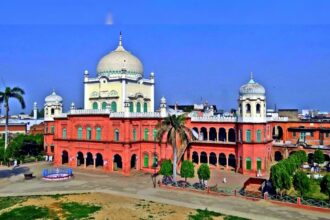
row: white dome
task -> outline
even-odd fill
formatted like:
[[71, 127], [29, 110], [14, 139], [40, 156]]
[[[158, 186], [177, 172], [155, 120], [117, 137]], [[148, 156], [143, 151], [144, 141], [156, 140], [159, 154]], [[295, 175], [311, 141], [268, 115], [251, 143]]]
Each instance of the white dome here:
[[120, 77], [124, 70], [126, 71], [126, 75], [129, 77], [135, 78], [139, 78], [143, 76], [143, 66], [140, 60], [129, 52], [125, 50], [123, 46], [122, 45], [122, 38], [120, 34], [120, 38], [118, 47], [113, 51], [103, 57], [99, 62], [97, 66], [97, 71], [99, 76], [106, 76], [110, 78], [116, 77]]
[[48, 103], [61, 103], [63, 100], [61, 96], [57, 95], [55, 91], [53, 91], [53, 93], [45, 98], [45, 102]]
[[245, 84], [240, 87], [239, 93], [241, 96], [246, 95], [265, 95], [265, 91], [266, 92], [264, 87], [253, 80], [253, 79], [252, 75], [250, 81], [246, 84]]

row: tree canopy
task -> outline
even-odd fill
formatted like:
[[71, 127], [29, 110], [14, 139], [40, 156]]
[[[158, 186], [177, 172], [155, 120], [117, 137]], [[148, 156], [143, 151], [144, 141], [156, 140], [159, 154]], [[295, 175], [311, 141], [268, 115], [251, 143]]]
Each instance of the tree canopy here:
[[318, 149], [314, 151], [314, 162], [318, 164], [320, 164], [324, 163], [325, 159], [323, 152], [319, 149]]
[[198, 178], [204, 182], [205, 180], [209, 180], [210, 178], [210, 169], [208, 165], [206, 164], [202, 164], [199, 168], [197, 172], [198, 174]]
[[330, 174], [326, 174], [322, 179], [320, 184], [321, 192], [324, 193], [329, 196], [329, 203], [330, 201]]
[[181, 166], [180, 172], [181, 176], [181, 177], [185, 178], [185, 181], [187, 181], [187, 178], [193, 178], [194, 176], [194, 171], [195, 173], [194, 167], [194, 163], [193, 165], [192, 161], [186, 160], [184, 160]]
[[303, 196], [310, 191], [311, 186], [310, 179], [308, 178], [306, 173], [302, 171], [297, 171], [293, 177], [293, 185], [295, 189], [295, 190], [299, 191], [301, 196]]
[[160, 170], [160, 174], [166, 176], [171, 176], [173, 172], [173, 166], [171, 160], [163, 160], [161, 164]]

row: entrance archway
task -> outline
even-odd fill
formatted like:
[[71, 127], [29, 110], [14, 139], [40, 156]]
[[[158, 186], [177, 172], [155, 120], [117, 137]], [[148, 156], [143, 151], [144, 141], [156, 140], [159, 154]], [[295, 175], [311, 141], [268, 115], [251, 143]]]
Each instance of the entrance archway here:
[[77, 155], [77, 166], [84, 165], [84, 156], [82, 152], [78, 152]]
[[218, 161], [219, 159], [219, 165], [226, 166], [227, 165], [227, 161], [226, 156], [224, 153], [220, 153], [219, 157]]
[[202, 127], [200, 133], [201, 139], [205, 141], [207, 141], [208, 140], [208, 136], [207, 129], [204, 127]]
[[276, 151], [274, 157], [276, 162], [277, 161], [281, 161], [283, 158], [283, 156], [281, 152], [280, 151]]
[[96, 155], [96, 167], [101, 166], [103, 167], [103, 161], [104, 163], [103, 158], [102, 154], [98, 153]]
[[198, 164], [199, 164], [199, 160], [198, 153], [194, 151], [192, 155], [192, 162]]
[[87, 154], [86, 161], [86, 166], [93, 165], [94, 165], [94, 162], [92, 153], [88, 152]]
[[200, 163], [207, 163], [208, 161], [207, 155], [206, 152], [201, 152], [200, 159]]
[[236, 136], [235, 129], [231, 128], [230, 127], [228, 134], [228, 141], [231, 142], [236, 142]]
[[219, 138], [219, 141], [226, 142], [227, 141], [227, 137], [226, 130], [225, 128], [220, 128], [219, 131], [219, 136], [218, 134]]
[[136, 161], [137, 163], [137, 158], [136, 154], [134, 154], [131, 156], [131, 161], [130, 162], [131, 166], [130, 164], [131, 169], [136, 169], [136, 163], [137, 165]]
[[63, 150], [62, 153], [62, 164], [67, 164], [69, 162], [69, 158], [68, 153], [66, 150]]
[[119, 154], [115, 154], [117, 155], [114, 155], [114, 171], [116, 171], [120, 169], [122, 169], [122, 159], [120, 155]]
[[217, 158], [215, 153], [211, 152], [209, 158], [209, 163], [215, 166], [217, 165]]
[[228, 165], [234, 168], [236, 168], [236, 159], [234, 154], [230, 154], [228, 160]]
[[209, 136], [209, 140], [213, 141], [217, 141], [217, 133], [215, 128], [213, 127], [211, 128], [210, 129]]

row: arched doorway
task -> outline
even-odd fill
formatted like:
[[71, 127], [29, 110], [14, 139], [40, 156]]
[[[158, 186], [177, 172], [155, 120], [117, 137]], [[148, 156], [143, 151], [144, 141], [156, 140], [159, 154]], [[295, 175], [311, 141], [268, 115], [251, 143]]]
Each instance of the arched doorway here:
[[324, 157], [325, 161], [330, 161], [330, 156], [326, 154], [324, 154]]
[[143, 156], [143, 167], [147, 168], [148, 166], [149, 168], [149, 154], [148, 153], [144, 153]]
[[215, 153], [211, 152], [209, 158], [209, 163], [215, 166], [217, 165], [217, 158]]
[[228, 160], [228, 165], [234, 168], [236, 168], [236, 159], [234, 154], [230, 154]]
[[104, 163], [103, 158], [102, 154], [98, 153], [96, 155], [96, 167], [100, 166], [103, 167], [103, 161]]
[[86, 161], [86, 166], [93, 165], [94, 165], [94, 162], [92, 153], [88, 152], [87, 154]]
[[199, 160], [198, 153], [194, 151], [192, 155], [192, 162], [198, 164], [199, 164]]
[[122, 159], [120, 155], [119, 154], [115, 154], [117, 155], [114, 155], [114, 169], [113, 167], [114, 171], [120, 170], [118, 169], [122, 169]]
[[202, 140], [206, 141], [207, 139], [208, 141], [208, 137], [207, 130], [204, 126], [203, 128], [202, 126], [200, 134]]
[[226, 142], [227, 141], [227, 137], [226, 130], [225, 128], [220, 128], [219, 131], [219, 141]]
[[207, 163], [208, 161], [207, 155], [206, 152], [201, 152], [200, 159], [200, 163]]
[[217, 141], [217, 133], [215, 128], [213, 127], [211, 128], [210, 129], [209, 136], [209, 140], [213, 141]]
[[218, 158], [219, 162], [219, 165], [224, 166], [228, 165], [227, 164], [227, 162], [226, 155], [224, 153], [220, 153], [219, 156], [219, 160]]
[[193, 135], [198, 141], [200, 139], [199, 132], [197, 127], [194, 127], [192, 130]]
[[131, 156], [131, 161], [130, 162], [131, 166], [130, 164], [131, 169], [136, 169], [136, 163], [137, 165], [136, 161], [137, 163], [137, 158], [136, 154], [134, 154]]
[[236, 136], [235, 129], [234, 128], [230, 128], [229, 130], [228, 137], [228, 141], [231, 142], [236, 142]]
[[82, 152], [78, 152], [77, 155], [77, 166], [83, 165], [84, 163], [84, 156]]
[[308, 162], [309, 164], [313, 163], [314, 159], [314, 154], [313, 153], [309, 153], [308, 156]]
[[283, 158], [283, 156], [281, 152], [280, 151], [276, 151], [274, 157], [275, 157], [275, 161], [281, 161]]
[[274, 128], [273, 126], [272, 134], [273, 138], [275, 141], [278, 140], [282, 140], [283, 138], [283, 130], [281, 126], [275, 126]]
[[62, 164], [67, 164], [69, 162], [69, 158], [68, 153], [66, 150], [63, 150], [62, 153]]

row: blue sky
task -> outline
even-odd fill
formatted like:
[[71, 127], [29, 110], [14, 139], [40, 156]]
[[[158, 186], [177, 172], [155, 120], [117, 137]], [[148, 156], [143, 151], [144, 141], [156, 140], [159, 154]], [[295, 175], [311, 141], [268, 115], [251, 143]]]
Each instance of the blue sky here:
[[[83, 103], [83, 73], [86, 68], [92, 74], [96, 74], [96, 66], [100, 58], [117, 46], [119, 30], [123, 32], [124, 47], [140, 58], [144, 65], [146, 78], [152, 70], [156, 75], [156, 100], [165, 95], [170, 103], [178, 102], [182, 104], [197, 103], [202, 99], [215, 104], [220, 108], [228, 109], [236, 107], [239, 87], [249, 79], [250, 71], [254, 72], [255, 79], [266, 87], [269, 108], [276, 104], [278, 108], [314, 108], [330, 112], [329, 94], [330, 68], [330, 1], [275, 1], [271, 3], [263, 1], [127, 1], [56, 0], [8, 1], [0, 1], [0, 90], [6, 85], [23, 87], [26, 91], [27, 113], [35, 100], [41, 108], [44, 99], [54, 88], [63, 97], [66, 110], [73, 100], [81, 108]], [[19, 111], [15, 102], [13, 102], [13, 112]]]

